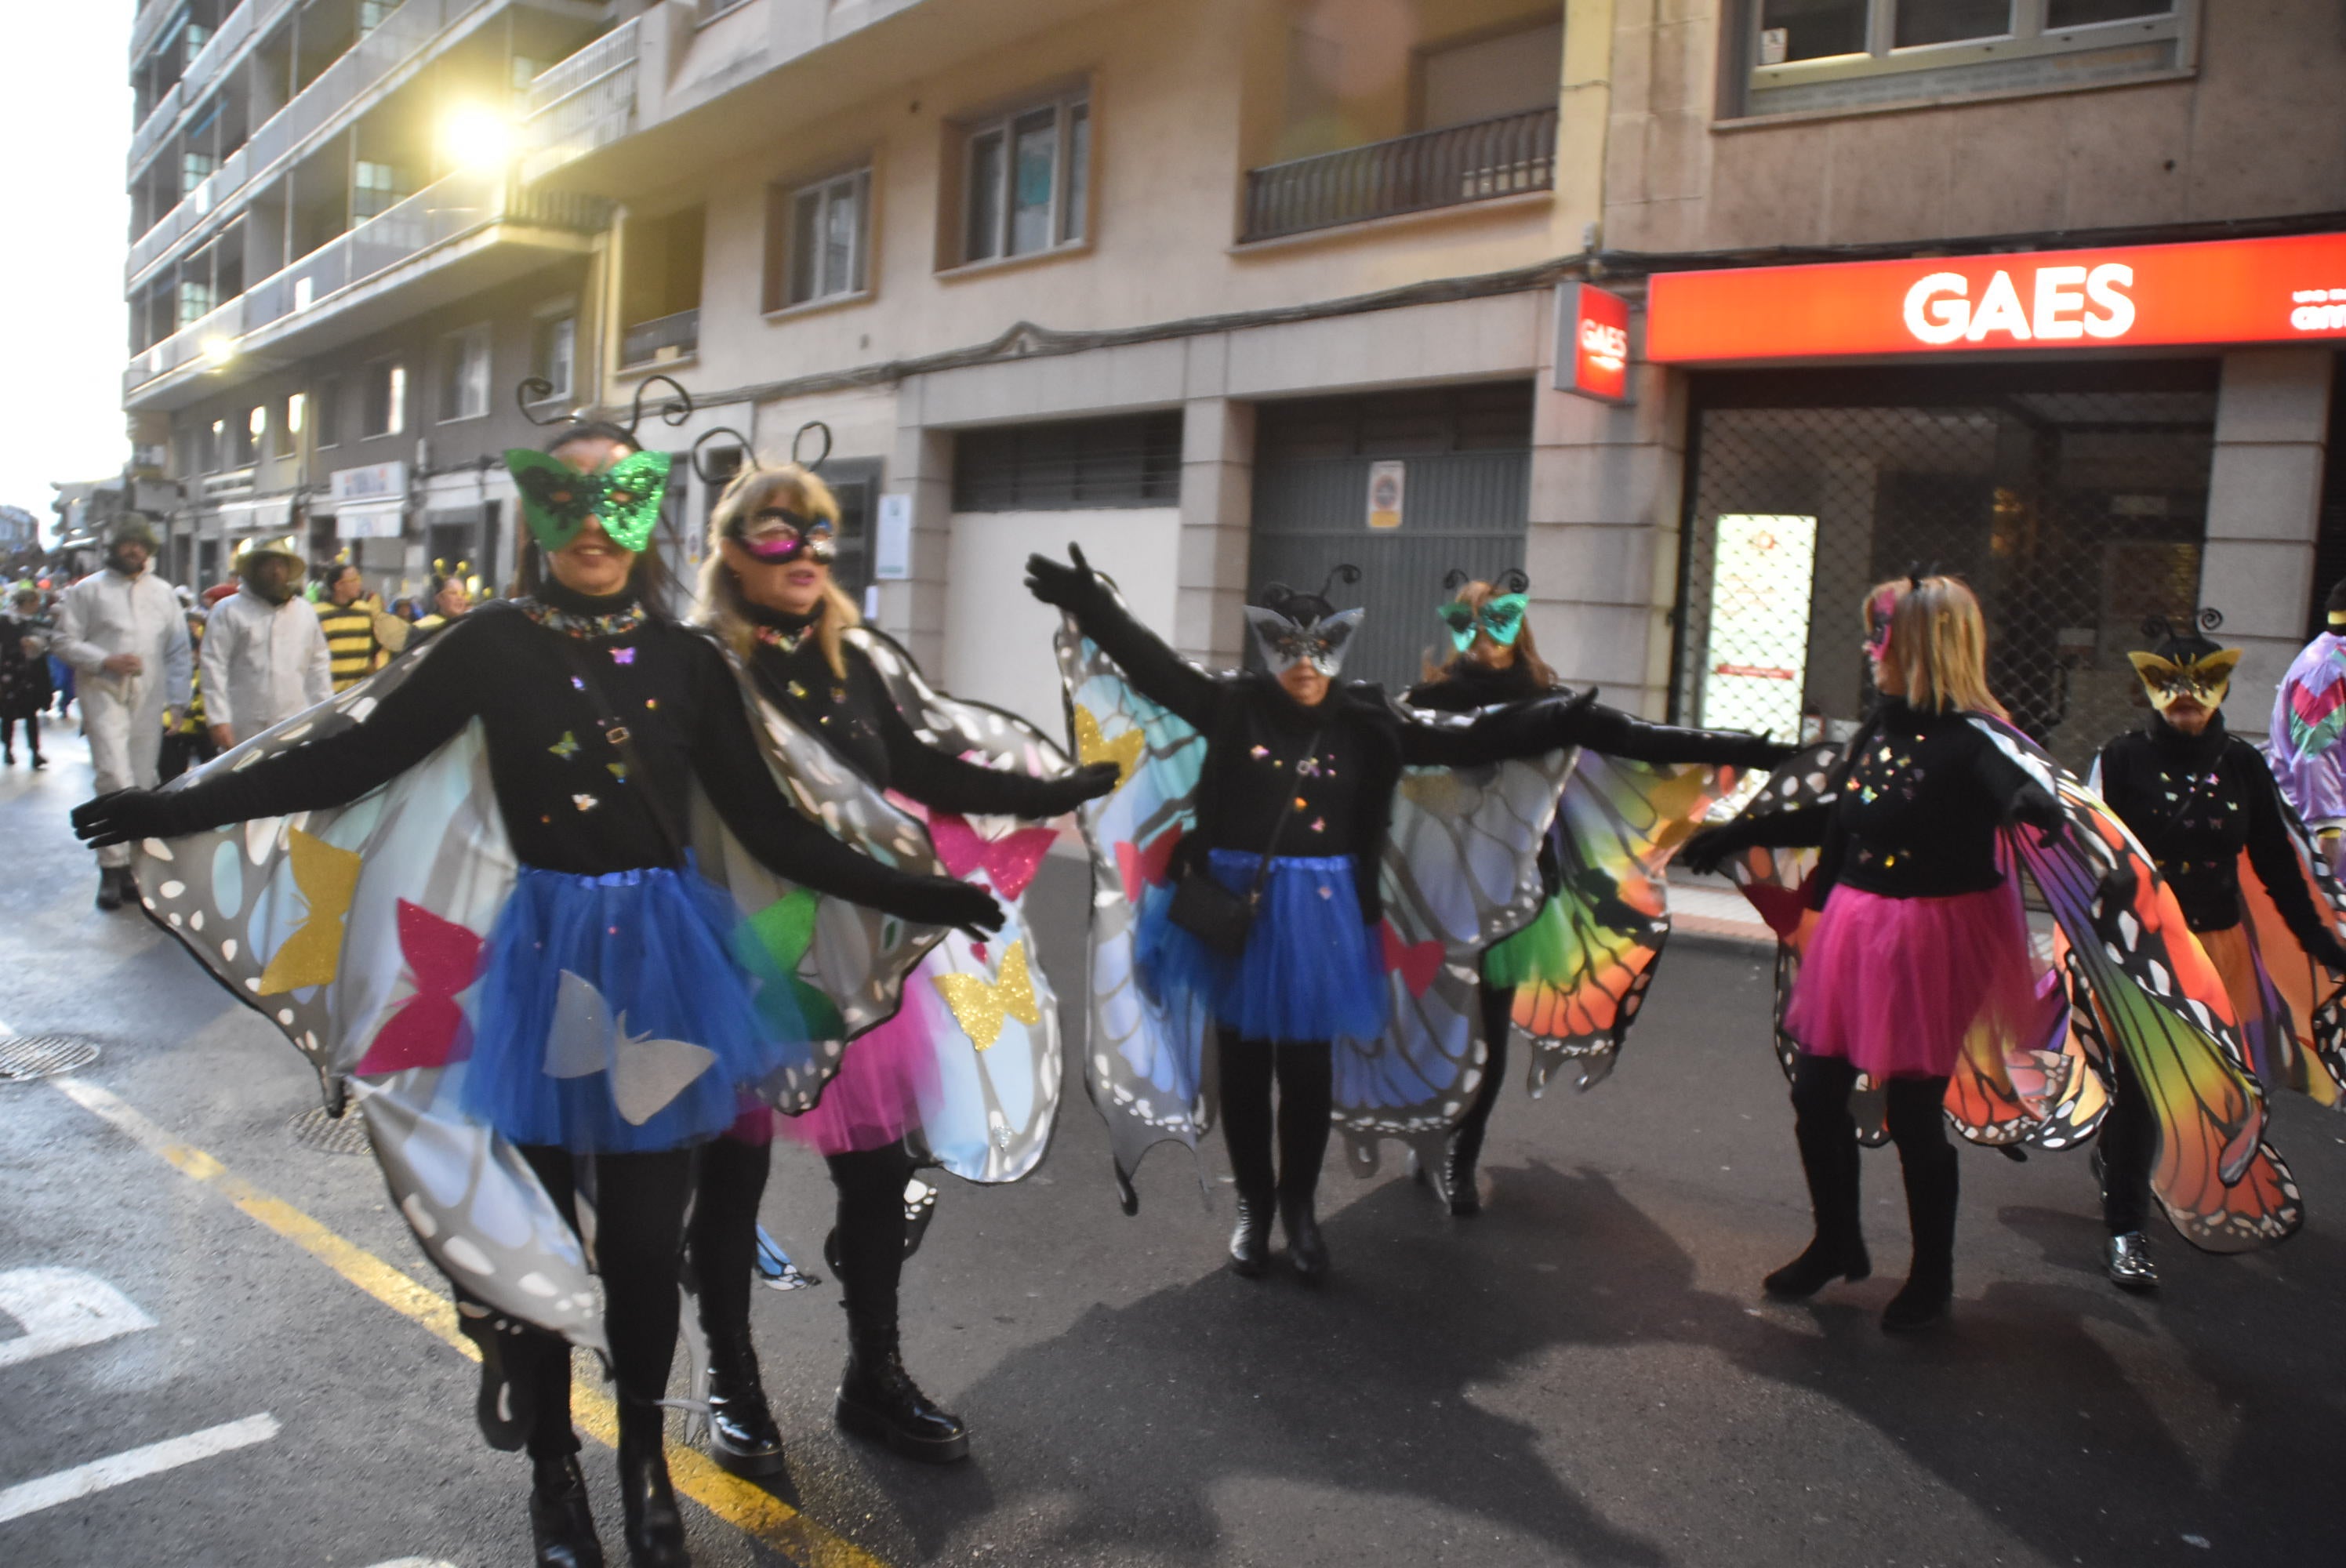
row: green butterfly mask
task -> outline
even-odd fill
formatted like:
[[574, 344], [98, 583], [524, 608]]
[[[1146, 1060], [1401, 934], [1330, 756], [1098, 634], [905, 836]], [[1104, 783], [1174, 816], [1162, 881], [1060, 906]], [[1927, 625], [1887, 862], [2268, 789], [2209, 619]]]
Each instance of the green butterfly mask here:
[[1529, 599], [1526, 593], [1513, 593], [1494, 596], [1484, 603], [1478, 614], [1475, 608], [1457, 599], [1438, 606], [1437, 614], [1446, 626], [1457, 652], [1464, 653], [1475, 641], [1478, 626], [1499, 647], [1511, 647], [1520, 636]]
[[542, 547], [550, 553], [561, 550], [576, 539], [590, 517], [597, 520], [605, 532], [621, 548], [638, 553], [646, 547], [657, 525], [671, 465], [670, 453], [647, 451], [633, 453], [600, 473], [586, 474], [548, 454], [529, 449], [507, 449], [505, 459], [522, 497], [526, 524]]

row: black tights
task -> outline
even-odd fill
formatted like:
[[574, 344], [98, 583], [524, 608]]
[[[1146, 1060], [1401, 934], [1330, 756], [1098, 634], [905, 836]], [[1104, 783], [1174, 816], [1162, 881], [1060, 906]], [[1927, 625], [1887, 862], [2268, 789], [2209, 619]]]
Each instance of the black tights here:
[[2103, 1206], [2106, 1227], [2113, 1237], [2142, 1230], [2150, 1209], [2149, 1179], [2158, 1144], [2157, 1121], [2147, 1095], [2144, 1094], [2122, 1052], [2110, 1053], [2113, 1081], [2109, 1086], [2110, 1103], [2096, 1137], [2102, 1162]]
[[[1790, 1095], [1796, 1115], [1796, 1135], [1810, 1185], [1821, 1240], [1858, 1239], [1858, 1143], [1849, 1104], [1859, 1073], [1846, 1059], [1801, 1054], [1795, 1062]], [[1887, 1081], [1885, 1122], [1891, 1137], [1898, 1147], [1909, 1196], [1910, 1222], [1914, 1223], [1918, 1261], [1927, 1250], [1934, 1259], [1951, 1247], [1958, 1156], [1946, 1136], [1943, 1109], [1947, 1077], [1900, 1077]]]
[[[770, 1168], [770, 1145], [725, 1137], [701, 1148], [699, 1186], [688, 1231], [688, 1256], [698, 1285], [702, 1323], [713, 1340], [728, 1335], [747, 1339], [759, 1209]], [[894, 1323], [908, 1226], [903, 1195], [914, 1169], [911, 1154], [901, 1142], [880, 1148], [830, 1156], [826, 1159], [836, 1190], [836, 1262], [844, 1304], [852, 1320]]]
[[1479, 1156], [1487, 1125], [1503, 1088], [1507, 1065], [1513, 1011], [1516, 993], [1514, 987], [1495, 987], [1484, 983], [1478, 986], [1478, 1001], [1488, 1053], [1484, 1075], [1474, 1099], [1454, 1133], [1453, 1145], [1456, 1159], [1470, 1167]]
[[[40, 723], [37, 715], [27, 715], [22, 720], [30, 754], [37, 759], [41, 754]], [[14, 718], [0, 718], [0, 743], [13, 749], [16, 727], [19, 720]]]
[[[1332, 1098], [1332, 1054], [1329, 1042], [1270, 1043], [1240, 1039], [1233, 1029], [1221, 1028], [1217, 1034], [1219, 1094], [1225, 1144], [1239, 1195], [1260, 1202], [1275, 1195], [1306, 1200], [1315, 1193], [1330, 1137]], [[1277, 1119], [1278, 1163], [1274, 1172], [1272, 1090], [1275, 1076], [1279, 1092]]]
[[[666, 1395], [678, 1330], [678, 1289], [685, 1214], [691, 1188], [692, 1150], [579, 1156], [552, 1145], [524, 1145], [521, 1150], [560, 1213], [576, 1227], [576, 1166], [581, 1158], [592, 1158], [595, 1176], [596, 1256], [604, 1292], [611, 1369], [622, 1400], [622, 1419], [632, 1425], [646, 1419], [627, 1410], [652, 1408]], [[558, 1457], [580, 1448], [570, 1420], [570, 1347], [561, 1337], [531, 1326], [504, 1342], [512, 1381], [534, 1392], [536, 1418], [526, 1445], [533, 1458]]]

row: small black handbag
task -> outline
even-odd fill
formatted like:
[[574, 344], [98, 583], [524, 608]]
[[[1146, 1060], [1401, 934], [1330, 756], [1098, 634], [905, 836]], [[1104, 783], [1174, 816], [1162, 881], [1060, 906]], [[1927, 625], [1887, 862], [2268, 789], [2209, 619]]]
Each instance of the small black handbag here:
[[[1252, 884], [1244, 894], [1230, 890], [1214, 877], [1203, 855], [1198, 855], [1175, 886], [1167, 918], [1216, 952], [1234, 959], [1243, 954], [1268, 879], [1277, 841], [1297, 803], [1291, 790], [1262, 854]], [[1310, 757], [1317, 748], [1320, 733], [1315, 731], [1307, 743], [1302, 756]]]

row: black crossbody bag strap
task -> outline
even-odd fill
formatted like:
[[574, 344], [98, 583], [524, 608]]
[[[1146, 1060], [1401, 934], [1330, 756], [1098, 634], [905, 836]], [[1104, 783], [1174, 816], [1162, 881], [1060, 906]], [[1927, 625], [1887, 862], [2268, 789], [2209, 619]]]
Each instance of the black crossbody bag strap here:
[[617, 750], [633, 789], [629, 792], [641, 802], [680, 867], [688, 852], [687, 842], [664, 802], [659, 799], [629, 730], [604, 692], [587, 649], [579, 639], [559, 633], [561, 647], [592, 707], [597, 710], [604, 739]]

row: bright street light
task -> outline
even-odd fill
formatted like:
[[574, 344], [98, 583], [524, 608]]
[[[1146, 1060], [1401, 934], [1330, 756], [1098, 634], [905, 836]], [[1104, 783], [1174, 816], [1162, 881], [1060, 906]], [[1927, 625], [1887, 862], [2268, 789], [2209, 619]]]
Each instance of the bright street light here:
[[442, 126], [442, 141], [444, 153], [456, 166], [465, 168], [490, 168], [506, 163], [515, 153], [515, 132], [508, 117], [478, 105], [462, 105], [449, 112]]

